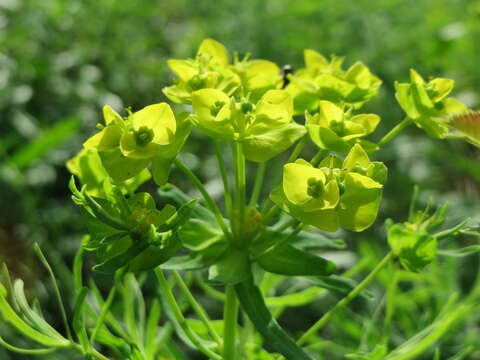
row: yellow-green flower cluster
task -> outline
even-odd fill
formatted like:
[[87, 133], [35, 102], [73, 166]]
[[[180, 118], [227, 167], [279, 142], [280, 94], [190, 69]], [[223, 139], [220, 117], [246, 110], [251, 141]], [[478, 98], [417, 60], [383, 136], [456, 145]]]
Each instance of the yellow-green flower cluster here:
[[448, 121], [447, 116], [454, 114], [461, 114], [468, 111], [468, 107], [456, 99], [448, 96], [453, 89], [454, 85], [454, 81], [450, 79], [440, 78], [434, 78], [427, 83], [415, 70], [410, 69], [410, 83], [395, 83], [396, 97], [398, 102], [407, 115], [416, 125], [424, 130], [429, 135], [436, 138], [445, 138], [449, 130]]
[[347, 153], [355, 143], [361, 143], [366, 149], [374, 147], [373, 144], [361, 139], [374, 131], [380, 121], [380, 117], [374, 114], [364, 114], [352, 115], [351, 108], [346, 112], [340, 107], [329, 101], [321, 100], [319, 103], [319, 112], [312, 116], [307, 113], [306, 120], [306, 127], [311, 139], [319, 148], [343, 153]]
[[303, 223], [315, 226], [325, 231], [335, 231], [340, 227], [354, 231], [362, 231], [371, 226], [375, 220], [382, 195], [383, 185], [386, 180], [387, 170], [384, 164], [380, 162], [371, 162], [366, 153], [360, 145], [355, 144], [343, 162], [337, 157], [332, 155], [324, 159], [317, 168], [303, 159], [298, 160], [293, 163], [288, 163], [284, 167], [282, 184], [271, 193], [271, 199], [282, 209]]
[[263, 162], [284, 151], [306, 133], [304, 127], [292, 121], [293, 105], [291, 96], [285, 90], [268, 90], [257, 103], [253, 103], [246, 99], [237, 101], [234, 97], [230, 97], [221, 91], [213, 89], [203, 89], [193, 93], [192, 102], [195, 115], [194, 121], [203, 132], [212, 137], [223, 140], [240, 142], [243, 152], [248, 160], [258, 162]]
[[317, 109], [319, 105], [319, 100], [327, 100], [339, 104], [347, 104], [357, 108], [376, 95], [381, 84], [381, 80], [376, 76], [361, 62], [357, 62], [346, 71], [342, 69], [343, 58], [334, 57], [329, 61], [322, 55], [316, 51], [307, 49], [304, 53], [305, 68], [298, 70], [294, 75], [290, 77], [291, 82], [286, 89], [292, 94], [294, 101], [295, 113], [301, 114], [306, 110], [313, 111]]
[[176, 75], [175, 84], [163, 89], [164, 93], [172, 102], [190, 104], [192, 100], [192, 95], [195, 91], [206, 88], [219, 90], [229, 95], [248, 96], [253, 101], [257, 101], [267, 90], [278, 88], [281, 84], [280, 70], [275, 63], [264, 60], [249, 60], [249, 55], [240, 61], [236, 56], [232, 65], [230, 61], [230, 57], [224, 45], [212, 39], [206, 39], [201, 44], [194, 59], [171, 59], [167, 63], [170, 68]]
[[124, 119], [110, 107], [106, 105], [103, 109], [105, 124], [99, 126], [101, 130], [87, 140], [84, 144], [84, 148], [98, 153], [102, 166], [113, 180], [119, 183], [136, 176], [144, 170], [151, 162], [153, 176], [158, 185], [166, 182], [171, 164], [187, 137], [191, 127], [186, 115], [181, 115], [177, 119], [169, 105], [165, 103], [160, 103], [148, 106], [136, 112], [131, 113]]

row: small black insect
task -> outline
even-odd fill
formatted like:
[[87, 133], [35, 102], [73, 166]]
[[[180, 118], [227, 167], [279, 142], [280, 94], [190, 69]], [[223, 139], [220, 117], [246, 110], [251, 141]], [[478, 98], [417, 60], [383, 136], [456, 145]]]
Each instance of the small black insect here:
[[291, 65], [287, 64], [282, 67], [283, 82], [282, 89], [284, 89], [290, 82], [288, 75], [293, 74], [293, 68]]

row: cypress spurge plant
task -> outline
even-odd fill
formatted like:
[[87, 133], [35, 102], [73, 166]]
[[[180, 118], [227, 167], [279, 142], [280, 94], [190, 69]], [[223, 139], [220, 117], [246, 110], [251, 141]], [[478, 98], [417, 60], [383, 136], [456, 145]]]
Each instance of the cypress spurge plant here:
[[[168, 103], [153, 104], [138, 110], [128, 109], [121, 115], [105, 104], [98, 132], [85, 141], [82, 151], [66, 164], [72, 175], [69, 187], [84, 219], [87, 233], [74, 264], [75, 303], [71, 312], [65, 310], [60, 292], [55, 287], [65, 329], [58, 331], [48, 324], [37, 307], [27, 304], [21, 280], [12, 281], [5, 267], [0, 293], [0, 312], [4, 320], [42, 348], [22, 349], [0, 340], [10, 351], [40, 355], [66, 349], [92, 359], [185, 359], [179, 342], [211, 359], [322, 359], [322, 351], [313, 346], [322, 340], [321, 328], [348, 310], [349, 303], [357, 297], [372, 299], [367, 287], [394, 259], [405, 271], [420, 272], [440, 255], [455, 256], [478, 252], [478, 245], [456, 250], [442, 248], [442, 240], [464, 233], [475, 234], [467, 219], [450, 229], [438, 229], [446, 219], [446, 206], [433, 206], [420, 214], [413, 209], [404, 222], [387, 221], [387, 241], [391, 251], [358, 283], [349, 278], [357, 269], [341, 273], [331, 258], [321, 254], [344, 248], [346, 243], [327, 235], [343, 228], [346, 235], [368, 229], [375, 223], [384, 191], [388, 191], [387, 166], [375, 159], [376, 153], [409, 124], [415, 124], [437, 139], [456, 137], [478, 144], [477, 115], [449, 95], [453, 88], [453, 80], [436, 78], [427, 82], [412, 69], [409, 83], [395, 83], [397, 100], [407, 116], [377, 142], [367, 139], [381, 121], [379, 115], [361, 112], [362, 105], [375, 96], [382, 81], [360, 61], [344, 71], [342, 58], [327, 59], [313, 50], [305, 50], [305, 68], [282, 77], [279, 66], [269, 61], [235, 56], [232, 62], [224, 45], [207, 38], [192, 59], [167, 61], [177, 78], [163, 93], [186, 112], [175, 112]], [[454, 312], [447, 309], [425, 330], [399, 346], [389, 340], [391, 313], [386, 313], [385, 335], [371, 352], [350, 353], [348, 357], [358, 359], [413, 359], [433, 345], [448, 329], [478, 305], [480, 286], [474, 286], [467, 298], [458, 302]], [[224, 189], [224, 207], [217, 203], [197, 175], [178, 157], [193, 128], [212, 140]], [[329, 292], [340, 294], [340, 299], [301, 334], [292, 334], [276, 320], [285, 307], [308, 304]], [[82, 279], [82, 260], [89, 252], [97, 258], [92, 271], [112, 276], [112, 286], [105, 299], [93, 281]], [[224, 304], [223, 315], [214, 321], [191, 289], [193, 285]], [[284, 162], [280, 154], [293, 148], [283, 166], [282, 175], [271, 189], [263, 189], [268, 161]], [[203, 196], [195, 200], [174, 185], [169, 172], [174, 165]], [[292, 277], [300, 278], [311, 287], [293, 289], [272, 298], [270, 291]], [[158, 193], [137, 192], [139, 186], [152, 179], [158, 186]], [[253, 184], [247, 184], [247, 170], [253, 162], [257, 170]], [[301, 155], [307, 145], [317, 150], [312, 158]], [[37, 247], [39, 255], [56, 282], [46, 259]], [[118, 319], [118, 306], [123, 308], [123, 319]], [[187, 311], [196, 318], [186, 318]]]

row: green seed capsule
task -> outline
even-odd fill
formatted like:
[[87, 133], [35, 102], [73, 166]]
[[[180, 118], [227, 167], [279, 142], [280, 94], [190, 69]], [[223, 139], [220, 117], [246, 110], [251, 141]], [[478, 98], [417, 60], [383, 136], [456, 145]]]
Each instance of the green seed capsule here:
[[141, 147], [148, 145], [153, 139], [154, 135], [153, 130], [145, 126], [141, 126], [138, 130], [134, 132], [134, 136], [136, 144]]
[[253, 104], [248, 102], [243, 102], [241, 105], [241, 109], [242, 113], [246, 114], [252, 111], [253, 111]]
[[323, 194], [324, 188], [323, 183], [319, 180], [315, 178], [309, 178], [307, 181], [308, 186], [307, 189], [307, 194], [312, 197], [315, 198], [319, 198]]

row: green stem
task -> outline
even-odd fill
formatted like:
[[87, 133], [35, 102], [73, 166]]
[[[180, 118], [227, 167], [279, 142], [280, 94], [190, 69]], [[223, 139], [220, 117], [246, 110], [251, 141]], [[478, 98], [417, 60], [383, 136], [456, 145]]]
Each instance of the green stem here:
[[225, 223], [223, 217], [216, 204], [207, 191], [198, 177], [189, 169], [177, 158], [174, 162], [177, 167], [190, 179], [200, 192], [204, 198], [209, 208], [213, 213], [218, 223], [227, 238], [232, 238], [228, 228]]
[[[245, 158], [240, 143], [236, 142], [233, 145], [233, 151], [235, 163], [235, 177], [236, 181], [235, 186], [235, 211], [239, 213], [234, 214], [236, 218], [235, 233], [235, 240], [240, 244], [243, 240], [245, 218], [246, 190]], [[235, 218], [231, 220], [235, 221]]]
[[381, 343], [387, 346], [390, 338], [391, 330], [392, 326], [392, 322], [395, 310], [396, 295], [398, 284], [399, 279], [398, 272], [392, 271], [392, 275], [389, 280], [389, 284], [387, 288], [386, 295], [386, 300], [384, 321], [383, 332]]
[[266, 167], [266, 162], [258, 164], [258, 167], [255, 180], [254, 186], [251, 197], [249, 205], [251, 206], [255, 206], [258, 202], [258, 201], [263, 184]]
[[406, 117], [384, 136], [377, 144], [380, 147], [384, 146], [387, 143], [400, 133], [400, 132], [413, 122], [410, 118]]
[[292, 162], [294, 162], [298, 157], [306, 144], [308, 137], [309, 136], [304, 136], [297, 144], [291, 154], [287, 161], [287, 163]]
[[207, 313], [204, 309], [196, 300], [190, 291], [188, 287], [180, 275], [177, 271], [171, 271], [174, 277], [180, 288], [184, 294], [188, 302], [197, 315], [204, 324], [214, 341], [218, 344], [220, 349], [222, 345], [222, 341], [220, 337], [213, 327], [211, 320]]
[[203, 291], [212, 297], [220, 301], [224, 302], [226, 297], [224, 293], [217, 290], [205, 283], [199, 273], [197, 273], [196, 279], [199, 286]]
[[275, 231], [280, 233], [284, 231], [290, 227], [294, 225], [298, 222], [298, 220], [294, 218], [291, 219], [277, 229]]
[[264, 223], [267, 223], [275, 214], [279, 209], [277, 205], [275, 204], [274, 204], [267, 210], [266, 210], [263, 216], [263, 219]]
[[108, 358], [102, 354], [97, 351], [96, 349], [92, 349], [91, 352], [92, 355], [96, 358], [100, 360], [109, 360], [109, 358]]
[[298, 345], [303, 345], [309, 337], [313, 335], [319, 330], [329, 321], [332, 316], [349, 303], [356, 297], [375, 279], [378, 274], [394, 257], [393, 253], [389, 252], [364, 280], [357, 285], [347, 296], [342, 299], [331, 309], [326, 313], [307, 331], [301, 336], [297, 342]]
[[179, 325], [185, 333], [188, 338], [197, 349], [209, 358], [215, 360], [222, 360], [222, 357], [205, 346], [201, 342], [189, 326], [171, 290], [171, 288], [161, 269], [158, 266], [154, 271], [157, 278], [161, 293], [169, 307], [175, 319]]
[[315, 155], [310, 162], [314, 167], [316, 167], [320, 161], [321, 159], [327, 151], [323, 150], [319, 150]]
[[226, 285], [226, 299], [224, 307], [224, 339], [223, 360], [234, 360], [236, 352], [236, 335], [237, 329], [238, 305], [238, 301], [234, 287], [230, 285]]
[[225, 206], [230, 217], [232, 217], [232, 201], [229, 182], [224, 159], [220, 145], [220, 143], [216, 141], [215, 144], [215, 151], [219, 167], [224, 189]]

